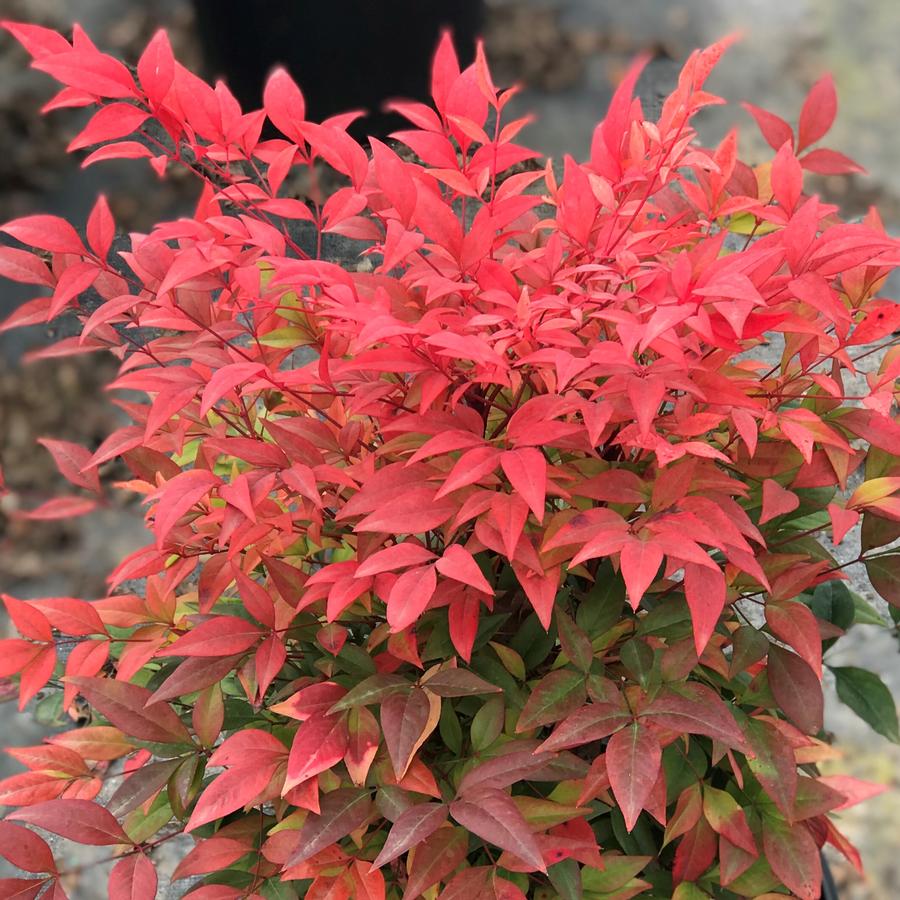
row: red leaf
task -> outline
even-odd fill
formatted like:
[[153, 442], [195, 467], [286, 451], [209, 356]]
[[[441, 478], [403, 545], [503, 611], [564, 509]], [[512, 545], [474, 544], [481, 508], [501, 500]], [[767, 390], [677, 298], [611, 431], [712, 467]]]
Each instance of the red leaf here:
[[480, 598], [472, 591], [463, 591], [459, 597], [451, 602], [448, 614], [448, 621], [451, 641], [458, 654], [467, 662], [471, 662], [471, 656], [477, 636], [482, 603]]
[[753, 753], [748, 759], [748, 764], [751, 770], [781, 813], [789, 820], [793, 817], [793, 810], [797, 792], [798, 776], [794, 753], [774, 726], [751, 717], [747, 722], [747, 733]]
[[233, 390], [240, 384], [253, 378], [266, 368], [263, 363], [243, 362], [224, 366], [216, 370], [204, 388], [201, 399], [200, 412], [201, 417], [206, 415], [224, 395]]
[[106, 197], [101, 194], [98, 198], [90, 214], [87, 225], [87, 237], [91, 248], [101, 261], [105, 262], [109, 253], [115, 234], [115, 224]]
[[541, 752], [549, 752], [572, 748], [596, 741], [609, 736], [632, 721], [633, 717], [624, 704], [616, 705], [609, 703], [593, 703], [577, 710], [558, 724], [551, 735], [537, 749]]
[[48, 215], [34, 215], [15, 219], [0, 227], [0, 231], [5, 232], [25, 244], [39, 249], [57, 253], [85, 254], [86, 250], [75, 229], [67, 222], [59, 217]]
[[822, 875], [821, 861], [818, 847], [805, 825], [801, 823], [793, 826], [768, 818], [763, 820], [763, 847], [766, 858], [775, 874], [795, 896], [803, 900], [817, 900], [821, 897]]
[[453, 544], [446, 548], [442, 557], [436, 562], [435, 567], [440, 573], [459, 582], [469, 585], [489, 595], [493, 595], [493, 589], [485, 577], [471, 553], [460, 544]]
[[175, 63], [171, 47], [166, 30], [160, 29], [155, 33], [138, 61], [137, 68], [138, 77], [141, 87], [153, 106], [161, 105], [174, 81]]
[[512, 561], [528, 515], [528, 506], [522, 498], [515, 494], [495, 493], [491, 502], [490, 518], [500, 534], [507, 557]]
[[539, 522], [543, 521], [547, 479], [547, 464], [544, 455], [538, 449], [529, 447], [505, 452], [500, 456], [500, 464], [514, 490], [527, 504]]
[[408, 541], [392, 545], [374, 553], [363, 561], [356, 570], [355, 576], [359, 578], [427, 562], [435, 558], [434, 554], [421, 545], [413, 541]]
[[799, 152], [820, 139], [828, 132], [832, 125], [837, 111], [837, 100], [833, 80], [830, 74], [826, 74], [813, 85], [802, 107], [799, 119], [797, 152]]
[[108, 892], [109, 900], [155, 900], [158, 880], [156, 870], [152, 862], [142, 853], [133, 853], [117, 862], [110, 873], [108, 881]]
[[219, 745], [210, 757], [210, 765], [239, 767], [248, 764], [248, 759], [261, 760], [268, 764], [275, 762], [283, 762], [287, 755], [287, 748], [273, 735], [259, 729], [246, 729], [234, 733]]
[[746, 750], [746, 742], [724, 700], [712, 688], [694, 681], [663, 689], [640, 712], [641, 717], [647, 717], [655, 724], [679, 733], [701, 734], [735, 749]]
[[457, 822], [470, 832], [519, 858], [531, 868], [546, 872], [542, 854], [531, 829], [514, 802], [505, 792], [490, 789], [468, 800], [458, 799], [450, 804], [450, 813]]
[[137, 96], [137, 91], [132, 77], [125, 65], [110, 56], [94, 51], [72, 49], [65, 52], [39, 58], [33, 63], [33, 67], [45, 72], [64, 84], [90, 94], [106, 98], [128, 98]]
[[33, 520], [54, 520], [76, 518], [90, 513], [98, 508], [98, 502], [94, 499], [72, 496], [67, 497], [58, 497], [47, 501], [34, 509], [26, 511], [17, 511], [14, 515], [18, 518]]
[[797, 652], [809, 665], [821, 680], [822, 674], [822, 641], [816, 617], [808, 607], [798, 601], [785, 601], [775, 602], [770, 600], [765, 607], [766, 622], [773, 635]]
[[161, 491], [161, 496], [155, 510], [154, 531], [156, 535], [158, 548], [162, 548], [166, 538], [181, 517], [210, 492], [212, 488], [221, 483], [221, 480], [210, 471], [201, 469], [192, 469], [181, 473], [165, 483]]
[[438, 111], [445, 112], [448, 97], [453, 86], [460, 74], [459, 64], [450, 33], [445, 30], [442, 34], [432, 63], [431, 80], [431, 93]]
[[802, 169], [789, 143], [785, 143], [777, 152], [771, 168], [771, 180], [774, 197], [782, 208], [790, 215], [795, 209], [802, 190]]
[[740, 104], [753, 116], [764, 138], [773, 150], [778, 150], [787, 142], [793, 142], [793, 131], [787, 122], [774, 114], [748, 103]]
[[800, 506], [800, 499], [796, 494], [786, 489], [772, 479], [765, 479], [762, 488], [762, 512], [759, 519], [759, 524], [763, 524], [777, 517], [792, 512]]
[[281, 132], [295, 143], [302, 144], [304, 140], [302, 127], [305, 117], [305, 101], [300, 89], [285, 69], [277, 67], [269, 77], [265, 85], [263, 98], [265, 111], [270, 120]]
[[[85, 127], [70, 143], [66, 149], [70, 152], [107, 141], [119, 139], [135, 132], [149, 117], [149, 113], [135, 106], [125, 103], [115, 103], [100, 108], [94, 115]], [[105, 254], [97, 253], [105, 260]]]
[[856, 327], [846, 344], [853, 346], [864, 344], [873, 343], [900, 329], [900, 304], [892, 300], [874, 300], [867, 304], [865, 317]]
[[[47, 883], [45, 879], [0, 878], [0, 895], [7, 900], [32, 900], [39, 895]], [[54, 882], [50, 892], [46, 892], [43, 896], [51, 900], [57, 900], [57, 890], [58, 882]]]
[[545, 630], [549, 630], [552, 619], [553, 608], [560, 580], [560, 567], [556, 566], [540, 576], [530, 569], [517, 563], [513, 563], [512, 567], [515, 574], [538, 618]]
[[401, 632], [417, 621], [428, 605], [437, 588], [437, 579], [434, 565], [429, 565], [408, 570], [398, 578], [391, 589], [387, 599], [387, 619], [393, 633]]
[[445, 879], [465, 861], [467, 855], [469, 838], [468, 834], [463, 828], [445, 827], [439, 829], [417, 848], [409, 874], [409, 878], [402, 900], [414, 900], [419, 897], [430, 887]]
[[856, 173], [865, 174], [865, 169], [853, 160], [840, 152], [823, 148], [819, 148], [806, 153], [800, 160], [801, 167], [809, 171], [824, 175], [836, 175]]
[[384, 532], [392, 534], [417, 534], [427, 532], [444, 524], [457, 509], [457, 505], [448, 499], [436, 499], [434, 488], [423, 486], [409, 488], [381, 509], [368, 515], [356, 525], [354, 530], [358, 532]]
[[234, 838], [216, 836], [198, 842], [180, 862], [172, 875], [171, 880], [175, 881], [195, 875], [205, 874], [226, 869], [248, 853], [250, 849], [244, 841]]
[[628, 727], [613, 734], [608, 743], [605, 755], [608, 775], [613, 793], [625, 820], [626, 829], [631, 832], [641, 811], [647, 802], [658, 777], [661, 764], [661, 749], [658, 738], [645, 726], [636, 721]]
[[421, 688], [415, 687], [407, 694], [391, 694], [382, 701], [381, 710], [381, 724], [395, 776], [401, 780], [409, 767], [415, 754], [436, 727], [440, 716], [441, 704], [440, 698]]
[[252, 757], [244, 757], [243, 764], [228, 769], [217, 777], [202, 793], [184, 829], [186, 833], [207, 823], [214, 821], [251, 803], [267, 787], [273, 776], [277, 763], [269, 761], [253, 761]]
[[116, 819], [105, 808], [87, 800], [65, 799], [48, 801], [8, 814], [7, 818], [33, 825], [82, 844], [101, 845], [130, 844], [131, 842]]
[[704, 874], [714, 861], [717, 847], [716, 834], [702, 816], [684, 836], [677, 847], [673, 865], [673, 881], [677, 883], [694, 881]]
[[0, 247], [0, 276], [20, 283], [40, 285], [52, 287], [54, 283], [53, 277], [45, 263], [36, 255], [28, 251], [10, 247]]
[[351, 709], [347, 717], [348, 744], [344, 759], [351, 781], [357, 786], [363, 786], [380, 744], [381, 730], [375, 717], [365, 706]]
[[328, 770], [341, 761], [349, 747], [349, 737], [346, 714], [330, 715], [317, 713], [302, 723], [294, 738], [289, 756], [286, 779], [283, 793], [318, 774]]
[[218, 658], [195, 657], [186, 659], [162, 682], [146, 703], [148, 707], [161, 701], [168, 700], [204, 689], [223, 680], [236, 666], [242, 658], [243, 654], [237, 654]]
[[258, 625], [236, 616], [215, 616], [197, 625], [173, 643], [157, 651], [157, 656], [212, 657], [228, 656], [245, 652], [257, 643], [264, 633]]
[[126, 734], [137, 739], [161, 743], [191, 743], [190, 734], [173, 709], [166, 703], [156, 703], [149, 709], [145, 709], [153, 694], [149, 689], [128, 683], [107, 678], [91, 678], [78, 676], [68, 679], [88, 701], [93, 706], [114, 725]]
[[106, 628], [93, 605], [86, 601], [70, 598], [47, 598], [31, 601], [32, 606], [41, 611], [55, 628], [66, 634], [77, 636], [85, 636], [97, 634], [106, 635]]
[[82, 169], [99, 162], [114, 159], [132, 159], [151, 158], [153, 155], [151, 150], [143, 144], [136, 141], [130, 141], [126, 140], [104, 145], [87, 155], [82, 162]]
[[636, 610], [647, 589], [656, 578], [663, 559], [663, 549], [651, 540], [634, 539], [627, 542], [621, 550], [620, 559], [621, 572], [626, 585], [629, 601], [633, 609]]
[[[82, 642], [74, 647], [65, 662], [65, 678], [79, 675], [90, 677], [97, 675], [105, 664], [109, 656], [109, 642], [105, 640], [91, 640]], [[75, 698], [77, 691], [75, 685], [67, 682], [64, 687], [63, 704], [65, 709], [69, 709]]]
[[446, 821], [448, 816], [447, 805], [435, 803], [424, 803], [412, 806], [401, 814], [394, 823], [382, 849], [372, 865], [373, 868], [379, 868], [397, 858], [408, 850], [422, 843]]
[[832, 528], [832, 539], [834, 544], [840, 544], [850, 529], [856, 525], [860, 517], [860, 513], [855, 510], [848, 510], [841, 506], [835, 503], [830, 503], [827, 508], [831, 520]]
[[47, 872], [51, 873], [57, 871], [51, 850], [45, 841], [31, 830], [14, 825], [7, 821], [0, 821], [0, 855], [17, 868], [33, 873]]
[[52, 627], [44, 614], [30, 603], [19, 600], [7, 594], [2, 594], [2, 599], [6, 607], [6, 611], [19, 633], [25, 637], [38, 641], [49, 642], [53, 641]]
[[19, 681], [19, 710], [22, 711], [30, 700], [45, 686], [53, 674], [56, 664], [56, 652], [55, 647], [51, 646], [40, 651], [37, 656], [22, 669]]
[[684, 567], [684, 582], [685, 596], [691, 615], [694, 642], [698, 658], [702, 655], [717, 625], [725, 605], [727, 590], [724, 574], [718, 568], [714, 570], [696, 563], [686, 563]]
[[773, 644], [769, 649], [767, 670], [770, 689], [776, 701], [789, 719], [799, 728], [807, 734], [815, 734], [822, 729], [824, 703], [822, 686], [814, 670], [798, 655]]
[[11, 33], [22, 45], [31, 56], [35, 58], [67, 52], [71, 49], [71, 45], [60, 33], [48, 28], [28, 23], [20, 23], [4, 20], [0, 25]]
[[416, 208], [416, 184], [409, 172], [408, 164], [404, 162], [386, 145], [374, 138], [369, 138], [378, 182], [388, 201], [394, 207], [404, 225], [408, 226]]

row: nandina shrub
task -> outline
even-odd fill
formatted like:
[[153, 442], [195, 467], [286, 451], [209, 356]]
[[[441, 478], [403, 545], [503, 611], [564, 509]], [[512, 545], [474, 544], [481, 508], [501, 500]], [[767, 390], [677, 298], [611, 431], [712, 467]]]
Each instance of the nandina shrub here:
[[[103, 599], [5, 599], [21, 637], [0, 644], [0, 674], [17, 675], [22, 706], [52, 681], [64, 710], [86, 700], [94, 721], [12, 754], [30, 770], [0, 782], [0, 802], [16, 808], [0, 825], [0, 853], [26, 873], [3, 882], [3, 896], [61, 898], [63, 865], [31, 827], [114, 849], [109, 896], [148, 899], [156, 892], [155, 847], [187, 831], [196, 841], [174, 878], [200, 877], [199, 898], [571, 898], [820, 896], [822, 844], [860, 860], [829, 815], [878, 789], [844, 776], [821, 777], [823, 650], [871, 610], [845, 587], [845, 568], [815, 536], [841, 540], [862, 519], [862, 551], [854, 558], [886, 600], [899, 605], [900, 553], [886, 549], [900, 534], [900, 430], [894, 413], [898, 306], [875, 297], [900, 255], [874, 211], [855, 225], [803, 188], [803, 172], [846, 173], [857, 168], [837, 151], [814, 148], [836, 113], [832, 82], [820, 80], [804, 103], [797, 130], [769, 112], [749, 107], [776, 155], [755, 169], [738, 159], [734, 131], [712, 150], [698, 146], [690, 117], [718, 99], [703, 87], [726, 42], [691, 55], [657, 122], [646, 121], [633, 92], [640, 64], [623, 79], [584, 164], [567, 157], [561, 173], [513, 141], [525, 122], [504, 116], [512, 90], [496, 90], [483, 57], [461, 73], [449, 39], [442, 40], [433, 64], [433, 105], [392, 104], [413, 126], [367, 152], [345, 133], [354, 115], [307, 122], [302, 93], [283, 70], [270, 77], [262, 111], [243, 113], [223, 83], [212, 89], [174, 62], [164, 32], [155, 37], [134, 70], [99, 52], [79, 28], [69, 40], [39, 27], [6, 23], [41, 68], [65, 85], [48, 107], [99, 107], [72, 147], [98, 146], [85, 161], [142, 156], [159, 172], [185, 166], [203, 184], [195, 214], [114, 243], [115, 225], [101, 197], [83, 236], [59, 217], [32, 216], [5, 224], [6, 234], [37, 251], [0, 249], [3, 275], [48, 289], [10, 318], [6, 327], [77, 315], [81, 331], [46, 352], [112, 351], [122, 361], [118, 404], [131, 420], [94, 449], [52, 439], [44, 443], [76, 490], [24, 515], [74, 516], [106, 501], [100, 468], [121, 458], [132, 476], [114, 487], [144, 497], [152, 543], [121, 562]], [[894, 703], [874, 674], [834, 668], [839, 694], [886, 736], [898, 737]], [[344, 263], [323, 259], [336, 235], [360, 241]], [[780, 338], [780, 358], [763, 360], [762, 347]], [[345, 180], [326, 196], [320, 177]], [[281, 136], [261, 139], [266, 118]]]

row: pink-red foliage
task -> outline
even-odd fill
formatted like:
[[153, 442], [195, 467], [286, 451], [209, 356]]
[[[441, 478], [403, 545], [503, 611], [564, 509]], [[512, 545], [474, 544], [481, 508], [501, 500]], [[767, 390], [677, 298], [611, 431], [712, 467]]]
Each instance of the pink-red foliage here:
[[[66, 708], [81, 694], [98, 722], [13, 753], [29, 770], [0, 783], [0, 803], [19, 808], [0, 824], [0, 854], [31, 875], [2, 883], [2, 896], [64, 896], [47, 844], [17, 821], [81, 842], [122, 848], [108, 885], [112, 898], [154, 897], [153, 847], [183, 830], [198, 841], [175, 877], [211, 876], [196, 898], [635, 897], [820, 896], [819, 848], [826, 842], [859, 861], [827, 814], [872, 793], [850, 778], [817, 779], [814, 764], [833, 752], [822, 742], [822, 652], [858, 615], [839, 565], [813, 535], [830, 528], [837, 542], [862, 518], [864, 562], [876, 589], [896, 605], [900, 554], [880, 551], [900, 535], [900, 428], [895, 415], [898, 307], [876, 296], [900, 256], [874, 211], [854, 225], [804, 187], [804, 172], [857, 172], [840, 152], [816, 147], [837, 111], [829, 78], [812, 88], [795, 129], [773, 114], [748, 106], [776, 155], [755, 168], [739, 159], [734, 131], [715, 148], [700, 147], [690, 118], [717, 99], [704, 86], [728, 41], [691, 55], [657, 122], [647, 121], [634, 94], [640, 63], [626, 75], [593, 139], [589, 160], [555, 167], [514, 141], [527, 120], [505, 120], [512, 91], [496, 89], [483, 56], [461, 72], [449, 37], [436, 50], [432, 106], [394, 102], [411, 127], [366, 150], [346, 133], [353, 114], [310, 123], [301, 91], [282, 69], [270, 76], [261, 111], [243, 112], [224, 83], [209, 87], [176, 62], [161, 31], [131, 71], [76, 30], [71, 41], [35, 25], [5, 24], [63, 89], [47, 106], [96, 110], [70, 149], [93, 148], [83, 162], [145, 157], [159, 174], [184, 166], [203, 184], [195, 213], [119, 242], [106, 200], [98, 200], [83, 236], [67, 221], [42, 214], [8, 222], [1, 230], [37, 252], [0, 248], [0, 274], [47, 291], [12, 315], [4, 329], [75, 312], [82, 330], [53, 353], [111, 350], [123, 363], [112, 389], [130, 420], [95, 449], [45, 440], [74, 493], [29, 513], [36, 518], [87, 513], [105, 499], [100, 467], [121, 457], [133, 476], [116, 487], [143, 496], [151, 542], [116, 567], [105, 599], [5, 600], [20, 637], [0, 643], [0, 676], [19, 675], [21, 705], [62, 675]], [[836, 668], [839, 692], [885, 734], [896, 737], [896, 715], [866, 672]], [[876, 342], [890, 346], [858, 396], [846, 386]], [[779, 362], [762, 362], [757, 351], [771, 340], [784, 342]], [[96, 801], [104, 776], [121, 780], [106, 808]], [[319, 184], [326, 167], [343, 179], [327, 194]], [[266, 119], [282, 136], [261, 138]]]

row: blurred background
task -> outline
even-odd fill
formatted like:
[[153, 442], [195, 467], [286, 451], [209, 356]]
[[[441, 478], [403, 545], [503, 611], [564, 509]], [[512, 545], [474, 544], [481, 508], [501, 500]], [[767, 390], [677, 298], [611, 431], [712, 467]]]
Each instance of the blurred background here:
[[[471, 54], [473, 36], [483, 34], [496, 82], [524, 84], [514, 112], [538, 114], [521, 142], [554, 157], [587, 155], [594, 124], [602, 117], [614, 86], [635, 54], [649, 49], [655, 57], [639, 87], [646, 109], [653, 116], [689, 51], [738, 29], [744, 39], [730, 51], [707, 86], [736, 105], [709, 110], [699, 122], [703, 143], [716, 142], [732, 124], [740, 124], [743, 156], [753, 163], [771, 154], [737, 101], [748, 100], [795, 122], [806, 90], [826, 71], [833, 72], [840, 100], [838, 119], [826, 144], [857, 159], [870, 174], [848, 178], [819, 178], [812, 186], [852, 218], [876, 203], [891, 231], [900, 233], [900, 4], [893, 0], [503, 0], [381, 0], [328, 0], [319, 10], [297, 0], [0, 0], [0, 16], [64, 29], [79, 21], [101, 48], [133, 63], [157, 27], [167, 27], [178, 60], [209, 77], [224, 76], [246, 106], [259, 106], [260, 79], [275, 63], [286, 63], [306, 93], [313, 119], [360, 106], [377, 110], [379, 98], [425, 94], [428, 62], [441, 22], [453, 23], [462, 55]], [[94, 446], [117, 424], [116, 413], [101, 390], [114, 374], [113, 361], [96, 355], [22, 364], [23, 354], [48, 342], [46, 328], [0, 335], [0, 460], [15, 494], [0, 500], [0, 590], [23, 598], [62, 595], [91, 598], [103, 595], [105, 574], [126, 554], [146, 542], [140, 507], [122, 503], [69, 523], [31, 522], [15, 518], [15, 504], [33, 507], [63, 487], [49, 455], [33, 442], [46, 435]], [[50, 78], [28, 69], [28, 57], [6, 33], [0, 35], [0, 220], [48, 211], [82, 223], [100, 190], [107, 193], [120, 229], [141, 232], [160, 219], [190, 211], [196, 188], [176, 175], [159, 183], [143, 163], [108, 162], [82, 171], [64, 149], [83, 124], [85, 115], [73, 109], [41, 117], [38, 110], [55, 92]], [[843, 829], [862, 852], [868, 873], [862, 878], [840, 860], [832, 860], [842, 899], [889, 900], [900, 896], [900, 858], [896, 851], [900, 820], [900, 750], [872, 732], [829, 695], [826, 724], [845, 756], [834, 768], [891, 785], [891, 791], [843, 815]], [[857, 626], [830, 651], [828, 662], [874, 668], [900, 697], [900, 666], [895, 633], [866, 624]], [[38, 743], [47, 732], [69, 726], [51, 695], [20, 716], [11, 702], [0, 703], [0, 745]], [[0, 283], [0, 319], [32, 296], [27, 287]], [[85, 879], [72, 896], [87, 898], [105, 896], [98, 879]], [[380, 115], [364, 123], [362, 133], [386, 134], [394, 124]], [[11, 760], [1, 759], [0, 778], [19, 769]], [[853, 587], [879, 605], [864, 583]], [[0, 700], [12, 693], [0, 683]]]

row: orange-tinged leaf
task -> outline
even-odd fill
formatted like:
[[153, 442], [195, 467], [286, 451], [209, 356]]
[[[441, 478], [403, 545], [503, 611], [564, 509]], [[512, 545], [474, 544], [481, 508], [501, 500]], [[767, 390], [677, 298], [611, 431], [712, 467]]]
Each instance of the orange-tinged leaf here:
[[438, 696], [421, 688], [415, 687], [407, 694], [394, 693], [386, 697], [381, 703], [381, 722], [385, 740], [396, 777], [401, 780], [409, 767], [416, 752], [435, 729], [440, 717], [441, 701]]
[[115, 726], [128, 736], [143, 740], [162, 743], [190, 743], [191, 739], [188, 730], [174, 711], [167, 703], [156, 703], [147, 708], [152, 695], [150, 689], [108, 678], [79, 676], [68, 679], [88, 701], [93, 706]]
[[259, 626], [240, 617], [219, 615], [208, 619], [195, 626], [186, 634], [157, 652], [156, 656], [213, 657], [220, 657], [243, 653], [258, 642], [263, 633]]
[[36, 826], [79, 843], [95, 845], [131, 844], [130, 840], [114, 817], [103, 807], [91, 801], [78, 799], [62, 799], [48, 801], [8, 814], [7, 818]]

